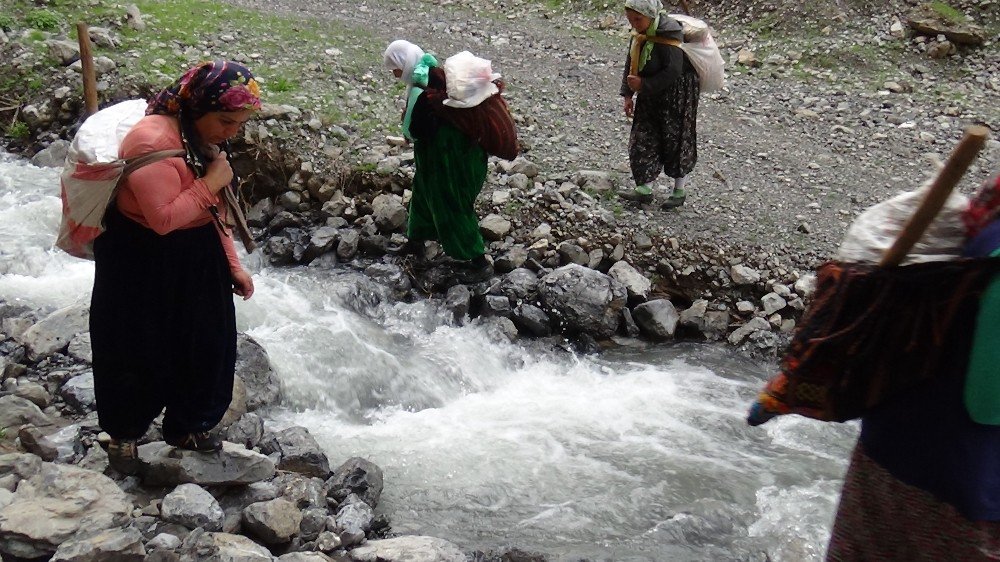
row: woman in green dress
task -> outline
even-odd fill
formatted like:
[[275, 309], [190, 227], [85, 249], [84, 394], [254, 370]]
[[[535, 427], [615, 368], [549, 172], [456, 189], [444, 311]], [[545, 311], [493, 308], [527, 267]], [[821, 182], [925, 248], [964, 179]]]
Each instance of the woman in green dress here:
[[403, 118], [403, 134], [414, 146], [415, 174], [413, 179], [407, 233], [412, 244], [435, 239], [441, 244], [446, 255], [454, 259], [459, 280], [469, 282], [484, 280], [492, 275], [492, 267], [485, 255], [485, 247], [474, 205], [485, 181], [487, 172], [487, 155], [481, 147], [456, 128], [435, 114], [434, 105], [447, 97], [445, 76], [434, 57], [410, 42], [398, 40], [390, 44], [384, 55], [385, 65], [407, 85], [406, 96], [407, 103]]

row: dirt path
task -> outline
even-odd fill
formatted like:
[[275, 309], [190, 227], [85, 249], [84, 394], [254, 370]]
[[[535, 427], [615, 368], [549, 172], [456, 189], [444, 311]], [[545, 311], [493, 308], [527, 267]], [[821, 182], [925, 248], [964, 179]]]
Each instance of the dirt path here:
[[[809, 64], [808, 53], [839, 48], [851, 49], [859, 35], [877, 46], [891, 23], [888, 15], [863, 18], [841, 34], [831, 32], [786, 43], [767, 43], [749, 30], [754, 22], [718, 28], [716, 34], [727, 60], [745, 45], [759, 50], [757, 57], [770, 56], [757, 70], [730, 63], [728, 90], [702, 97], [699, 124], [699, 162], [691, 178], [689, 204], [674, 212], [609, 200], [623, 229], [723, 247], [726, 255], [739, 254], [759, 263], [775, 257], [805, 268], [831, 255], [853, 217], [870, 205], [898, 191], [915, 187], [934, 170], [934, 161], [948, 154], [966, 125], [975, 121], [1000, 124], [995, 91], [999, 57], [988, 49], [960, 60], [934, 61], [912, 52], [898, 54], [903, 64], [893, 72], [866, 50], [868, 58], [826, 66]], [[371, 30], [370, 40], [378, 46], [403, 37], [444, 56], [465, 49], [491, 59], [510, 85], [507, 99], [522, 120], [520, 133], [531, 147], [526, 156], [541, 166], [544, 178], [557, 179], [585, 168], [612, 172], [629, 188], [626, 148], [629, 123], [623, 115], [617, 93], [627, 36], [623, 17], [615, 10], [605, 14], [559, 13], [526, 2], [408, 1], [370, 0], [361, 5], [340, 0], [271, 0], [265, 8]], [[397, 111], [389, 77], [377, 60], [371, 60], [371, 80], [362, 80], [378, 111]], [[973, 190], [1000, 162], [999, 144], [994, 141], [961, 188]], [[941, 82], [971, 75], [970, 86], [961, 99], [932, 94]], [[916, 93], [894, 93], [883, 89], [883, 83], [894, 80], [914, 83]], [[262, 3], [251, 0], [226, 0], [244, 7], [263, 9]]]

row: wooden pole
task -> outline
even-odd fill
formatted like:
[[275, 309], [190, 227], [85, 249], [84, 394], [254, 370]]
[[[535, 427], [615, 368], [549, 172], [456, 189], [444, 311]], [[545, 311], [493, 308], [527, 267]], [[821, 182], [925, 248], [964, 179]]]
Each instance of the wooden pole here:
[[679, 0], [679, 2], [683, 10], [685, 15], [691, 15], [691, 11], [689, 6], [687, 0]]
[[899, 265], [924, 233], [927, 228], [940, 211], [953, 190], [984, 145], [989, 131], [986, 127], [977, 125], [967, 128], [961, 141], [951, 154], [926, 194], [924, 199], [904, 227], [901, 233], [892, 246], [884, 255], [879, 265], [883, 267], [893, 267]]
[[98, 99], [96, 85], [96, 76], [93, 59], [88, 25], [83, 22], [78, 22], [77, 26], [78, 38], [82, 68], [83, 87], [84, 91], [85, 111], [84, 118], [97, 112], [98, 108]]

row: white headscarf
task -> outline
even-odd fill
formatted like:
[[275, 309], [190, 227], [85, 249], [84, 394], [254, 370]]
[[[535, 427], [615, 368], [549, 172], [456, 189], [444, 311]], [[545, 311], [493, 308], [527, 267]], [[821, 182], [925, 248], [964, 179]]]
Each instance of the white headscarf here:
[[404, 40], [395, 40], [387, 48], [384, 54], [384, 63], [386, 67], [392, 70], [398, 69], [402, 71], [400, 79], [410, 87], [412, 87], [412, 75], [415, 65], [420, 61], [425, 53], [421, 48], [414, 44]]
[[663, 9], [661, 0], [626, 0], [625, 4], [625, 8], [629, 9], [651, 18], [655, 18], [659, 12]]

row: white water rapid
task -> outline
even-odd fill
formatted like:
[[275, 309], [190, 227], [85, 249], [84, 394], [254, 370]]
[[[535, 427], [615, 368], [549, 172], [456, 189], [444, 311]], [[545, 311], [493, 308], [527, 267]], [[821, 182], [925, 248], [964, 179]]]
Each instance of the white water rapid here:
[[[450, 326], [433, 302], [373, 305], [355, 274], [316, 268], [271, 268], [252, 255], [244, 260], [254, 274], [257, 292], [252, 301], [236, 303], [239, 325], [266, 348], [285, 387], [288, 408], [271, 416], [273, 428], [295, 423], [307, 427], [324, 447], [333, 467], [352, 456], [367, 457], [385, 470], [385, 489], [378, 511], [388, 514], [395, 532], [440, 536], [467, 550], [515, 547], [548, 554], [552, 560], [677, 561], [821, 561], [856, 427], [786, 417], [752, 429], [743, 422], [746, 408], [770, 371], [717, 346], [688, 344], [618, 349], [597, 357], [580, 357], [534, 344], [505, 343], [478, 326]], [[0, 300], [25, 303], [43, 311], [90, 299], [93, 265], [51, 249], [59, 218], [58, 171], [34, 167], [10, 156], [0, 156]]]

